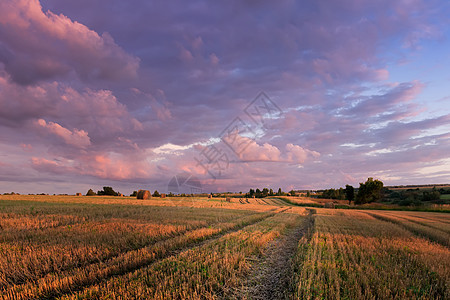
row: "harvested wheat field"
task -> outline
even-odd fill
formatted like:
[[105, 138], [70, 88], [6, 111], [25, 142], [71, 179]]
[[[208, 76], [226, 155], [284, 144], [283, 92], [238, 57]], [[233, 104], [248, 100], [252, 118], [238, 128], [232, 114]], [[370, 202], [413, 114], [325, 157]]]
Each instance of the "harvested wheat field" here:
[[270, 199], [245, 201], [201, 198], [144, 200], [122, 197], [22, 196], [0, 196], [0, 299], [450, 299], [450, 218], [444, 213], [348, 210], [301, 207], [279, 199]]

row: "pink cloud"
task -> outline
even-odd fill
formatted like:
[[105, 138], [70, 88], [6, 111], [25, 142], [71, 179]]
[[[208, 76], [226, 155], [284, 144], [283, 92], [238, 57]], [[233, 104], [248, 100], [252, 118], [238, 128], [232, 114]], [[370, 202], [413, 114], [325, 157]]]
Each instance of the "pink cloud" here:
[[148, 163], [142, 156], [134, 154], [127, 155], [111, 152], [90, 152], [79, 155], [75, 160], [66, 158], [59, 156], [49, 159], [42, 157], [33, 157], [31, 161], [33, 168], [39, 171], [54, 174], [59, 174], [63, 173], [75, 175], [87, 175], [99, 178], [114, 180], [130, 180], [146, 178], [155, 175], [156, 168]]
[[32, 152], [33, 148], [31, 144], [25, 144], [23, 143], [20, 145], [25, 152]]
[[250, 143], [250, 144], [240, 156], [243, 161], [263, 161], [280, 162], [284, 162], [298, 164], [303, 164], [309, 159], [313, 160], [319, 157], [320, 153], [306, 149], [300, 146], [289, 143], [284, 147], [286, 151], [282, 152], [276, 147], [267, 143], [265, 143], [261, 146], [254, 141]]
[[0, 33], [0, 37], [8, 54], [4, 56], [3, 63], [14, 80], [23, 84], [32, 83], [39, 80], [68, 74], [72, 69], [83, 79], [99, 78], [104, 79], [114, 79], [135, 77], [139, 64], [139, 59], [128, 54], [116, 44], [111, 36], [107, 33], [102, 34], [101, 36], [81, 23], [75, 22], [62, 14], [57, 15], [49, 11], [44, 13], [38, 0], [5, 0], [0, 3], [0, 25], [4, 28]]
[[389, 71], [386, 69], [379, 69], [374, 71], [375, 75], [375, 79], [380, 81], [384, 80], [388, 80], [389, 78]]
[[193, 49], [200, 50], [203, 46], [204, 44], [202, 38], [199, 36], [197, 37], [196, 38], [192, 40], [191, 44]]
[[211, 55], [210, 53], [210, 57], [209, 55], [211, 65], [215, 66], [218, 65], [220, 60], [219, 59], [216, 55], [217, 54], [212, 53]]
[[181, 46], [180, 47], [180, 52], [179, 56], [182, 61], [185, 62], [189, 62], [193, 60], [194, 58], [191, 52], [185, 48]]
[[157, 90], [154, 94], [146, 93], [136, 88], [132, 88], [131, 90], [136, 96], [146, 100], [148, 102], [151, 109], [156, 115], [157, 119], [161, 121], [165, 121], [172, 118], [172, 114], [169, 108], [169, 104], [166, 100], [165, 92], [161, 90]]
[[265, 161], [276, 162], [283, 162], [301, 164], [307, 161], [307, 159], [315, 159], [319, 157], [320, 153], [306, 149], [300, 146], [290, 143], [286, 144], [284, 153], [280, 149], [275, 146], [265, 142], [263, 145], [259, 145], [256, 141], [247, 137], [240, 136], [239, 133], [235, 135], [231, 134], [223, 137], [225, 142], [232, 145], [245, 145], [245, 149], [241, 152], [239, 152], [239, 159], [245, 162]]
[[75, 128], [73, 131], [71, 131], [54, 122], [47, 122], [43, 119], [39, 119], [37, 122], [37, 125], [44, 128], [49, 132], [61, 138], [66, 144], [81, 148], [85, 148], [91, 144], [91, 142], [87, 132], [83, 130], [79, 130]]
[[32, 167], [36, 170], [41, 171], [39, 172], [44, 172], [56, 174], [63, 174], [71, 172], [73, 172], [73, 168], [65, 165], [60, 162], [49, 160], [44, 158], [32, 157], [31, 159]]
[[299, 163], [303, 163], [309, 158], [316, 158], [320, 157], [320, 153], [310, 150], [304, 148], [300, 146], [289, 143], [289, 144], [286, 145], [287, 155], [287, 160], [291, 162]]
[[88, 132], [91, 139], [105, 138], [124, 133], [138, 132], [143, 130], [143, 125], [128, 112], [127, 107], [119, 102], [111, 90], [94, 90], [87, 88], [81, 91], [57, 82], [47, 83], [42, 83], [32, 86], [23, 86], [10, 81], [6, 74], [0, 73], [0, 107], [0, 123], [7, 124], [22, 125], [28, 121], [36, 121], [40, 119], [49, 119], [61, 126], [75, 128]]
[[150, 176], [151, 167], [147, 163], [139, 161], [134, 161], [122, 155], [102, 154], [92, 156], [86, 158], [87, 168], [83, 168], [83, 172], [97, 177], [114, 179], [118, 180], [138, 178], [146, 178]]
[[143, 129], [142, 124], [130, 115], [125, 105], [119, 102], [112, 92], [108, 90], [96, 90], [86, 89], [81, 92], [75, 90], [69, 87], [62, 86], [60, 93], [61, 101], [58, 102], [59, 117], [69, 114], [74, 115], [75, 119], [86, 126], [89, 130], [89, 132], [94, 131], [96, 135], [104, 135], [128, 131], [139, 131]]

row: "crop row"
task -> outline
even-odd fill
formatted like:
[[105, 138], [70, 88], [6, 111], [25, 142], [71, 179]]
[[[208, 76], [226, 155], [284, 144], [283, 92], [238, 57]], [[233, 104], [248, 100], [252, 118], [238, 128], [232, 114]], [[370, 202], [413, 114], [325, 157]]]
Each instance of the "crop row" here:
[[118, 276], [74, 294], [62, 297], [62, 299], [90, 299], [94, 298], [101, 299], [105, 298], [112, 299], [214, 299], [218, 297], [228, 298], [230, 292], [239, 288], [246, 275], [250, 273], [251, 263], [255, 257], [264, 255], [264, 251], [269, 243], [279, 237], [288, 227], [298, 223], [298, 218], [304, 218], [298, 214], [280, 212], [257, 222], [197, 246], [188, 248], [172, 256], [168, 257], [148, 266], [126, 274]]
[[447, 299], [450, 295], [447, 284], [450, 270], [449, 249], [442, 246], [414, 236], [408, 231], [394, 224], [375, 219], [368, 216], [364, 219], [359, 215], [352, 216], [352, 211], [338, 215], [317, 215], [315, 223], [315, 229], [310, 238], [301, 240], [296, 257], [296, 275], [293, 283], [295, 287], [295, 299], [410, 299], [428, 298], [439, 299]]
[[227, 222], [221, 222], [208, 226], [188, 231], [181, 235], [177, 235], [173, 237], [156, 242], [148, 246], [133, 250], [124, 252], [107, 260], [94, 263], [78, 268], [74, 268], [55, 273], [49, 273], [38, 279], [18, 286], [14, 286], [3, 291], [4, 299], [26, 299], [51, 298], [83, 287], [100, 281], [107, 278], [136, 270], [157, 260], [171, 255], [178, 250], [229, 231], [236, 230], [244, 226], [257, 222], [274, 214], [273, 212], [262, 214], [253, 214], [234, 220]]

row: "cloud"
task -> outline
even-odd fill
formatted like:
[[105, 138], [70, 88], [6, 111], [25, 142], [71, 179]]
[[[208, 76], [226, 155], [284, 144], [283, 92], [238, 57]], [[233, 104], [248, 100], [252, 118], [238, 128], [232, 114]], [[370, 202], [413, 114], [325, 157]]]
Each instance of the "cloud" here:
[[413, 100], [421, 93], [425, 85], [416, 80], [415, 81], [396, 84], [388, 90], [381, 94], [377, 94], [367, 97], [360, 97], [355, 105], [342, 112], [357, 116], [361, 115], [365, 117], [389, 112], [397, 106]]
[[215, 66], [219, 64], [220, 61], [218, 57], [213, 53], [211, 54], [209, 55], [211, 56], [209, 56], [211, 64]]
[[[215, 181], [207, 179], [210, 190], [246, 189], [250, 186], [313, 187], [341, 186], [351, 181], [355, 184], [378, 172], [384, 172], [387, 179], [400, 178], [421, 181], [418, 170], [438, 163], [448, 155], [448, 139], [441, 128], [449, 123], [446, 103], [443, 99], [438, 109], [434, 97], [445, 99], [434, 78], [442, 78], [431, 66], [425, 78], [422, 72], [429, 60], [436, 59], [438, 64], [446, 65], [422, 50], [436, 46], [425, 44], [432, 38], [444, 53], [447, 43], [438, 39], [445, 35], [448, 11], [435, 8], [435, 2], [418, 0], [414, 1], [273, 1], [184, 2], [180, 0], [165, 2], [137, 0], [132, 3], [115, 1], [6, 0], [0, 3], [0, 146], [1, 180], [42, 182], [66, 192], [63, 181], [100, 185], [110, 181], [132, 189], [137, 183], [163, 187], [171, 177], [183, 170], [206, 176], [194, 159], [203, 144], [214, 139], [236, 116], [245, 117], [244, 109], [260, 91], [265, 91], [284, 112], [282, 117], [272, 119], [270, 128], [254, 140], [240, 137], [249, 146], [238, 156], [230, 152], [230, 168]], [[427, 176], [441, 180], [445, 176], [429, 172]]]
[[42, 119], [37, 120], [37, 125], [43, 127], [49, 132], [61, 138], [66, 144], [81, 148], [85, 148], [91, 144], [91, 142], [87, 132], [83, 130], [79, 130], [75, 128], [73, 131], [71, 131], [54, 122], [47, 122]]
[[281, 151], [276, 147], [267, 143], [260, 145], [257, 142], [245, 137], [240, 137], [237, 143], [243, 143], [248, 144], [243, 152], [239, 156], [240, 159], [247, 162], [256, 161], [280, 161], [281, 157]]
[[286, 145], [287, 155], [288, 161], [299, 163], [304, 163], [309, 157], [316, 158], [320, 157], [320, 153], [303, 148], [300, 146], [289, 143], [289, 144]]
[[128, 54], [116, 44], [111, 36], [107, 33], [100, 35], [84, 25], [70, 19], [62, 14], [57, 15], [50, 11], [44, 13], [38, 0], [7, 0], [0, 3], [0, 59], [13, 80], [21, 84], [30, 84], [42, 80], [55, 78], [68, 75], [72, 70], [81, 78], [85, 80], [97, 79], [105, 79], [112, 80], [135, 77], [139, 64], [139, 59]]
[[69, 167], [66, 166], [59, 162], [50, 160], [43, 158], [32, 157], [31, 161], [32, 163], [32, 167], [36, 170], [42, 172], [49, 172], [53, 174], [65, 174], [73, 171], [73, 168]]
[[71, 87], [58, 82], [42, 83], [32, 86], [23, 86], [12, 82], [6, 74], [0, 72], [0, 107], [0, 125], [24, 129], [27, 122], [34, 122], [40, 119], [49, 120], [63, 127], [76, 128], [81, 131], [88, 132], [91, 140], [99, 143], [108, 139], [115, 139], [119, 136], [143, 130], [143, 125], [129, 113], [125, 105], [119, 102], [111, 90], [94, 90], [86, 88], [80, 92]]
[[151, 93], [146, 93], [136, 88], [132, 88], [131, 90], [136, 97], [147, 100], [147, 104], [150, 108], [155, 114], [158, 120], [163, 121], [168, 120], [172, 118], [172, 114], [169, 108], [169, 104], [166, 100], [165, 93], [161, 90], [157, 90], [154, 95], [150, 94]]
[[183, 47], [180, 47], [180, 58], [182, 61], [187, 63], [188, 62], [192, 61], [194, 58], [191, 52]]
[[75, 160], [59, 156], [50, 159], [43, 157], [33, 157], [31, 161], [32, 168], [38, 171], [54, 175], [57, 174], [71, 174], [71, 176], [89, 176], [96, 178], [121, 181], [138, 180], [146, 179], [155, 175], [156, 169], [140, 156], [135, 154], [127, 155], [115, 152], [104, 152], [97, 151], [81, 154]]
[[257, 161], [294, 163], [297, 164], [303, 164], [309, 159], [313, 160], [319, 157], [320, 153], [306, 149], [298, 145], [295, 145], [291, 143], [286, 144], [285, 149], [283, 152], [277, 147], [268, 143], [261, 145], [255, 140], [240, 135], [237, 133], [224, 136], [223, 141], [232, 147], [239, 145], [237, 154], [240, 160], [247, 162], [257, 162]]

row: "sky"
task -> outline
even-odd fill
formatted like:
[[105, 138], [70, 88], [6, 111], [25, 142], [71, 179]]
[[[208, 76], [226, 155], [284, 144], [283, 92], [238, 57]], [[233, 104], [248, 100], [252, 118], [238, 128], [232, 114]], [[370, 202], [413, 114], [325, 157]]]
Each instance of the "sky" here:
[[391, 0], [220, 1], [16, 0], [1, 0], [0, 5], [0, 192], [39, 193], [76, 193], [108, 186], [127, 194], [139, 188], [169, 192], [169, 182], [176, 177], [180, 185], [187, 178], [204, 192], [246, 191], [250, 188], [303, 189], [335, 188], [349, 184], [356, 186], [370, 177], [380, 179], [387, 185], [450, 183], [450, 2], [443, 0]]

